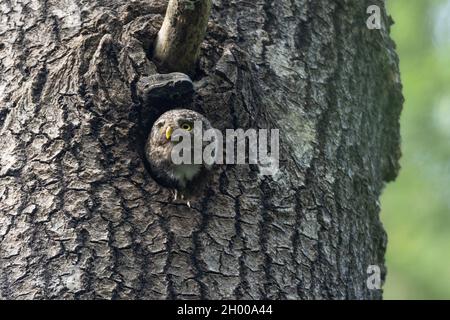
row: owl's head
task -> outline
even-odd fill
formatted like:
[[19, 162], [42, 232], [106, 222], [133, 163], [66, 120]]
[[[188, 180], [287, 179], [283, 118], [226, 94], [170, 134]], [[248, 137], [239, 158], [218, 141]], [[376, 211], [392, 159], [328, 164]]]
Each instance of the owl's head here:
[[196, 121], [202, 122], [203, 128], [205, 130], [209, 129], [211, 126], [208, 120], [202, 115], [194, 111], [186, 109], [176, 109], [164, 113], [153, 125], [150, 136], [150, 141], [153, 146], [165, 146], [170, 147], [177, 143], [172, 140], [179, 140], [174, 138], [174, 132], [184, 131], [184, 134], [188, 133], [192, 136], [197, 133], [194, 125]]

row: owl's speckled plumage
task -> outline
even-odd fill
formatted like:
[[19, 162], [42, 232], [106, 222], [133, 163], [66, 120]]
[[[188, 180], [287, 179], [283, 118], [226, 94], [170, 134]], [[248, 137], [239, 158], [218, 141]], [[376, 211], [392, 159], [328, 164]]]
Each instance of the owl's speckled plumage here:
[[[212, 128], [210, 122], [202, 115], [194, 111], [185, 109], [176, 109], [164, 113], [154, 124], [148, 138], [145, 150], [146, 157], [150, 165], [153, 174], [159, 183], [167, 187], [178, 189], [184, 189], [190, 181], [197, 177], [204, 168], [209, 169], [206, 165], [184, 164], [180, 165], [176, 165], [172, 162], [171, 153], [175, 143], [166, 137], [166, 132], [169, 127], [174, 131], [178, 129], [182, 129], [182, 125], [187, 123], [193, 126], [195, 121], [201, 121], [203, 126], [203, 130], [207, 130]], [[193, 142], [193, 130], [190, 133]]]

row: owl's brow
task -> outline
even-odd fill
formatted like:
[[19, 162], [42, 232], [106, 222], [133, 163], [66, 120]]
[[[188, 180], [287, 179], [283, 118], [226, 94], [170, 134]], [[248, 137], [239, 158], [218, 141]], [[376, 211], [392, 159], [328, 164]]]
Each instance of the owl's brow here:
[[196, 119], [193, 117], [183, 117], [185, 118], [181, 118], [177, 120], [177, 123], [184, 123], [189, 122], [187, 123], [192, 124], [194, 123]]

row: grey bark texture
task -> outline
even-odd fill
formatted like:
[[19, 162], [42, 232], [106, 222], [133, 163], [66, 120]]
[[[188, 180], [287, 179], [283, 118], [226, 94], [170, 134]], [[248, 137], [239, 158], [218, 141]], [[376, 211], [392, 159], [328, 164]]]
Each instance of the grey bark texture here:
[[277, 176], [260, 176], [257, 166], [218, 166], [191, 202], [192, 208], [172, 201], [171, 191], [159, 186], [148, 173], [143, 153], [146, 136], [158, 114], [177, 105], [143, 102], [135, 87], [140, 78], [157, 72], [150, 58], [153, 44], [164, 17], [167, 1], [2, 0], [0, 9], [0, 298], [4, 299], [199, 299], [379, 299], [382, 290], [369, 290], [366, 285], [368, 265], [380, 265], [385, 276], [384, 259], [386, 236], [379, 218], [379, 197], [385, 182], [393, 180], [398, 172], [399, 146], [399, 117], [402, 101], [397, 57], [389, 33], [390, 18], [384, 14], [382, 30], [368, 30], [365, 25], [367, 6], [377, 4], [384, 8], [384, 1], [332, 0], [214, 0], [211, 17], [194, 80], [197, 93], [189, 107], [204, 113], [216, 128], [280, 128], [282, 165]]

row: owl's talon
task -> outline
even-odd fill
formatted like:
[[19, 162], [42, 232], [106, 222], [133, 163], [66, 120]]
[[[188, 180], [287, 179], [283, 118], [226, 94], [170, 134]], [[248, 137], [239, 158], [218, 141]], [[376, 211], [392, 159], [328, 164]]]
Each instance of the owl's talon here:
[[191, 206], [190, 201], [187, 201], [186, 205], [190, 208], [191, 208]]
[[175, 189], [173, 190], [174, 194], [174, 201], [176, 201], [178, 197], [178, 191]]

